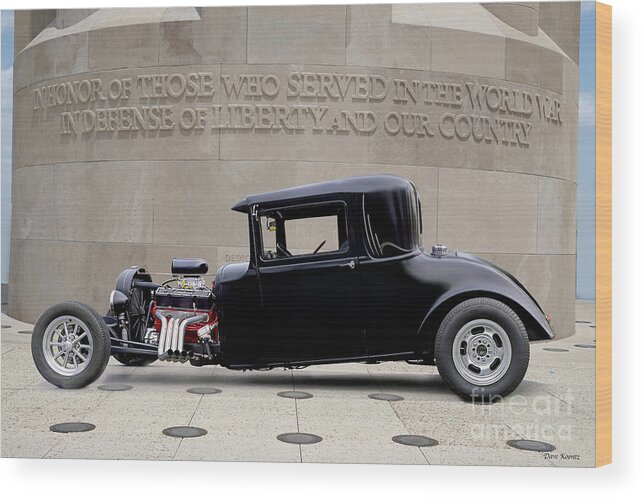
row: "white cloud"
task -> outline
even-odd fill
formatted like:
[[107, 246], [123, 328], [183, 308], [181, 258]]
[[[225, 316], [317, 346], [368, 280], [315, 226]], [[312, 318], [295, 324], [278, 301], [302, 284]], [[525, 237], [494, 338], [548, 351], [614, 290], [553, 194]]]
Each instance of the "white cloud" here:
[[0, 107], [1, 129], [1, 147], [2, 151], [1, 160], [1, 196], [2, 200], [1, 209], [2, 215], [1, 248], [2, 260], [1, 277], [3, 283], [8, 282], [11, 211], [10, 198], [11, 191], [12, 151], [12, 137], [11, 139], [12, 125], [13, 89], [13, 66], [1, 70], [1, 85], [0, 89], [1, 95]]
[[11, 156], [11, 128], [12, 118], [13, 96], [13, 66], [1, 70], [1, 86], [0, 90], [1, 94], [1, 111], [2, 135], [1, 139], [2, 143], [2, 161], [4, 163], [8, 147], [8, 151], [9, 159]]
[[[2, 106], [4, 110], [5, 102], [11, 102], [10, 98], [13, 93], [13, 64], [12, 66], [2, 69], [1, 73], [2, 85], [1, 89], [2, 93]], [[8, 97], [9, 101], [5, 101]]]
[[3, 200], [9, 193], [10, 185], [12, 149], [12, 119], [13, 97], [13, 67], [9, 67], [1, 70], [1, 86], [0, 90], [1, 94], [1, 135], [0, 139], [2, 152], [1, 157], [2, 195]]
[[595, 95], [591, 92], [581, 92], [579, 95], [579, 110], [578, 125], [582, 127], [593, 126], [595, 125], [596, 114], [595, 113]]

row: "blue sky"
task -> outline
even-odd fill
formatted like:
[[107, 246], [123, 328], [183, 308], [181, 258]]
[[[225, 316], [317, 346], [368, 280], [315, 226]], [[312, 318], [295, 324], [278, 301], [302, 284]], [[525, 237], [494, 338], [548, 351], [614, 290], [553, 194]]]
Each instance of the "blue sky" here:
[[[577, 297], [584, 299], [594, 299], [595, 295], [595, 3], [586, 1], [581, 3], [581, 20], [579, 102], [579, 127], [577, 219]], [[1, 19], [2, 31], [1, 35], [2, 47], [1, 61], [2, 73], [2, 89], [1, 115], [2, 133], [1, 182], [2, 204], [2, 283], [8, 283], [10, 226], [11, 164], [12, 73], [13, 67], [13, 11], [2, 10]]]
[[577, 212], [577, 297], [583, 299], [595, 299], [595, 198], [596, 194], [595, 183], [595, 83], [596, 79], [595, 66], [595, 2], [581, 2], [581, 12], [579, 74], [579, 125]]

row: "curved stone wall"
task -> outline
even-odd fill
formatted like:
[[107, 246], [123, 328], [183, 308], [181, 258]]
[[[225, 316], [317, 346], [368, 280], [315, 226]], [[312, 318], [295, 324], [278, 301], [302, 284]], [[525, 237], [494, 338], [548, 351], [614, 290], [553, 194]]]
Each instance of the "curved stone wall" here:
[[[46, 306], [66, 298], [84, 300], [103, 310], [119, 270], [135, 263], [166, 273], [172, 256], [202, 256], [216, 266], [248, 258], [246, 218], [230, 211], [231, 204], [247, 194], [344, 176], [386, 172], [405, 176], [417, 183], [423, 199], [426, 247], [440, 240], [451, 248], [480, 254], [517, 275], [552, 316], [559, 336], [573, 333], [575, 282], [575, 208], [577, 141], [577, 54], [556, 44], [539, 23], [539, 4], [461, 4], [147, 9], [64, 11], [21, 50], [15, 59], [13, 208], [9, 314], [33, 322]], [[561, 14], [577, 15], [578, 3], [565, 3]]]

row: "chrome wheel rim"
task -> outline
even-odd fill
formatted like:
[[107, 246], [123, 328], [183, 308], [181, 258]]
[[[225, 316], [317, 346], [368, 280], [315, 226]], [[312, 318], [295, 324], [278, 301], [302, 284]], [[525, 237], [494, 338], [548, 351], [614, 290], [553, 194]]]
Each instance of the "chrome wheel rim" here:
[[88, 326], [77, 317], [66, 315], [57, 318], [48, 325], [43, 337], [43, 352], [47, 363], [55, 372], [64, 376], [73, 376], [82, 372], [89, 364], [93, 351], [93, 340]]
[[464, 325], [458, 332], [455, 337], [452, 348], [452, 356], [457, 371], [469, 383], [479, 386], [488, 386], [500, 380], [507, 371], [511, 363], [512, 354], [511, 343], [505, 330], [498, 323], [485, 319], [476, 319]]

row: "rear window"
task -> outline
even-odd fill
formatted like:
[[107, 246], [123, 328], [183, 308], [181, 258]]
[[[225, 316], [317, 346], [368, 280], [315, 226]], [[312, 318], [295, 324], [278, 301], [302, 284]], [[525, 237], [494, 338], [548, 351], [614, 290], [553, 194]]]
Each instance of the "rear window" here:
[[384, 258], [398, 256], [415, 251], [421, 247], [421, 235], [422, 227], [420, 203], [417, 191], [414, 186], [409, 186], [409, 189], [364, 194], [363, 205], [364, 220], [367, 237], [366, 244], [370, 254], [377, 258]]

